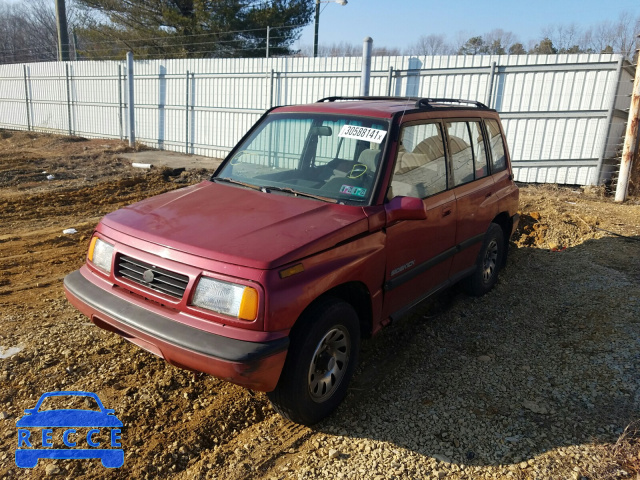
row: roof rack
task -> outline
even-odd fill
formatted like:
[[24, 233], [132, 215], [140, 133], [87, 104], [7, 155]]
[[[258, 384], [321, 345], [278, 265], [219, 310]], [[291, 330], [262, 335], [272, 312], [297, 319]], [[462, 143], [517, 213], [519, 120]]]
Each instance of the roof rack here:
[[460, 99], [438, 98], [421, 98], [416, 102], [415, 106], [419, 108], [421, 107], [432, 108], [436, 103], [440, 104], [445, 103], [454, 103], [468, 105], [472, 105], [478, 108], [484, 109], [488, 109], [489, 107], [482, 103], [477, 101]]
[[[391, 100], [413, 102], [416, 108], [434, 108], [438, 104], [458, 104], [461, 106], [472, 105], [480, 109], [490, 109], [484, 104], [477, 101], [460, 99], [440, 98], [401, 97], [395, 96], [357, 96], [351, 97], [334, 96], [322, 98], [316, 103], [333, 102], [341, 100], [350, 101], [387, 101]], [[446, 105], [449, 106], [456, 106], [454, 105]]]
[[349, 100], [384, 101], [392, 100], [401, 101], [405, 101], [415, 102], [421, 99], [418, 97], [409, 97], [387, 96], [355, 96], [351, 97], [341, 96], [332, 96], [323, 98], [317, 101], [317, 103], [330, 102], [334, 102], [340, 100]]

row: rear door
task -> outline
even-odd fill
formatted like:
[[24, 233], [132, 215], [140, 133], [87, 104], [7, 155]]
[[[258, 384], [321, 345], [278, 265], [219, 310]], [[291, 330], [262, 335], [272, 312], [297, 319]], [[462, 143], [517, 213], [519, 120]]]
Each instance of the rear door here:
[[417, 303], [447, 281], [452, 260], [456, 225], [456, 203], [453, 191], [448, 189], [448, 174], [444, 140], [443, 123], [437, 122], [412, 123], [402, 128], [400, 136], [400, 143], [388, 196], [407, 196], [421, 198], [427, 214], [426, 220], [404, 220], [387, 227], [387, 260], [385, 282], [384, 316], [400, 316], [409, 307]]
[[458, 251], [454, 257], [450, 275], [453, 282], [457, 280], [473, 268], [485, 234], [492, 220], [498, 214], [497, 198], [495, 194], [496, 187], [490, 172], [487, 151], [487, 146], [481, 121], [476, 118], [466, 120], [450, 120], [445, 123], [449, 143], [452, 171], [452, 178], [457, 206], [456, 229], [455, 241]]

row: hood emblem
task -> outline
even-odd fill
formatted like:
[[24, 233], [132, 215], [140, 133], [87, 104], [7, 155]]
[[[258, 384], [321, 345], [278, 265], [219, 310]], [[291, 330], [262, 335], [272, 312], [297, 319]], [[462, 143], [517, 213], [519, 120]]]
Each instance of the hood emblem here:
[[150, 283], [153, 282], [154, 278], [154, 274], [152, 270], [150, 269], [148, 269], [143, 272], [143, 279], [146, 283]]

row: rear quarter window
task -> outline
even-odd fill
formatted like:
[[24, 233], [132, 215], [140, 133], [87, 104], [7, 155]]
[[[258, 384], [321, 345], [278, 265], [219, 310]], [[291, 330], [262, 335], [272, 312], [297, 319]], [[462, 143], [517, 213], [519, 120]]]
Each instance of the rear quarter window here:
[[472, 141], [468, 123], [463, 121], [455, 121], [446, 124], [448, 130], [450, 151], [452, 159], [453, 179], [456, 186], [464, 184], [474, 180], [474, 163]]
[[506, 159], [506, 153], [503, 136], [502, 136], [499, 124], [496, 120], [490, 119], [485, 120], [488, 134], [491, 154], [492, 172], [494, 173], [505, 170], [507, 168]]

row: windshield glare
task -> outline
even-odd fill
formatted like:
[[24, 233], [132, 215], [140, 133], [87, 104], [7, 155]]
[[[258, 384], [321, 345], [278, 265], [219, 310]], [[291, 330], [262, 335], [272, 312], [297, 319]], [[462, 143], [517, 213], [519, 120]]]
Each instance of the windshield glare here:
[[373, 191], [387, 135], [388, 123], [380, 119], [363, 117], [352, 117], [316, 114], [272, 114], [247, 138], [216, 177], [229, 179], [263, 188], [274, 187], [273, 193], [292, 194], [278, 189], [290, 189], [303, 193], [334, 199], [339, 203], [364, 205], [369, 202]]

